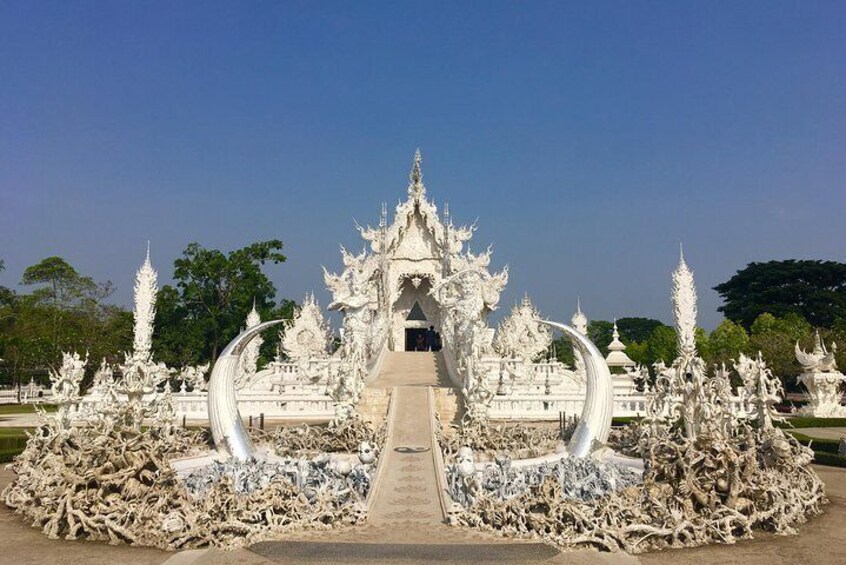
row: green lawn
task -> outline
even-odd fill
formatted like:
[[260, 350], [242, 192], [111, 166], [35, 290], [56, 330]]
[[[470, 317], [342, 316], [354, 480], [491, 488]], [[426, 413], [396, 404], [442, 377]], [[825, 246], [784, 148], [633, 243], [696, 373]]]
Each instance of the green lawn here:
[[26, 431], [31, 431], [32, 428], [13, 427], [9, 428], [0, 428], [0, 463], [7, 463], [12, 461], [12, 459], [23, 451], [26, 445], [27, 440]]
[[814, 462], [818, 464], [831, 466], [846, 467], [846, 457], [839, 455], [839, 440], [833, 439], [823, 439], [810, 437], [795, 431], [787, 431], [792, 435], [801, 443], [805, 445], [810, 445], [814, 452]]
[[[35, 413], [35, 404], [0, 404], [0, 415], [23, 414]], [[50, 404], [43, 404], [45, 405], [40, 405], [46, 412], [55, 412], [58, 406]]]
[[846, 418], [821, 418], [798, 416], [800, 417], [786, 417], [785, 422], [779, 422], [776, 424], [778, 427], [787, 428], [830, 427], [846, 427]]

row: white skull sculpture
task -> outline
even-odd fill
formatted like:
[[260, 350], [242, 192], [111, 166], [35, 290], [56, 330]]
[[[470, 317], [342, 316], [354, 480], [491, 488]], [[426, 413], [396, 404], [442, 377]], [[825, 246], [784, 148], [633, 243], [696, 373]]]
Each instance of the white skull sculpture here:
[[464, 446], [459, 449], [456, 456], [456, 467], [459, 474], [463, 477], [472, 476], [476, 471], [474, 459], [473, 450], [469, 447]]
[[376, 457], [376, 453], [373, 447], [367, 442], [362, 442], [359, 446], [358, 451], [358, 455], [359, 459], [362, 464], [367, 465], [371, 464], [375, 461]]

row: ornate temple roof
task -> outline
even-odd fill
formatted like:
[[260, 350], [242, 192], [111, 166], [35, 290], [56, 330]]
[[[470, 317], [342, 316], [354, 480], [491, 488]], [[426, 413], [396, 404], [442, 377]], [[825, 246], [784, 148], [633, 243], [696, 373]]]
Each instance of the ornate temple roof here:
[[476, 228], [475, 224], [470, 226], [453, 226], [449, 215], [448, 206], [445, 206], [442, 221], [434, 202], [427, 199], [422, 170], [422, 156], [419, 149], [415, 152], [407, 189], [407, 200], [398, 204], [395, 210], [394, 222], [387, 226], [387, 211], [384, 204], [378, 228], [356, 226], [364, 240], [370, 242], [372, 251], [380, 252], [382, 229], [385, 234], [385, 251], [390, 255], [398, 249], [402, 240], [412, 224], [415, 214], [419, 214], [424, 227], [434, 240], [440, 253], [456, 254], [460, 252], [464, 242], [470, 240]]

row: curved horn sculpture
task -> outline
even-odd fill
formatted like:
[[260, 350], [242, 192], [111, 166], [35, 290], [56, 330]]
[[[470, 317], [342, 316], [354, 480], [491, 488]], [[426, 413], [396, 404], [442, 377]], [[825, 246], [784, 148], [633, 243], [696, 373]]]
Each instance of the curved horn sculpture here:
[[598, 447], [606, 442], [610, 431], [613, 407], [613, 389], [610, 371], [603, 357], [595, 345], [586, 337], [570, 326], [540, 319], [539, 322], [560, 330], [569, 337], [584, 359], [586, 372], [586, 397], [582, 414], [568, 447], [568, 452], [576, 457], [586, 457]]
[[255, 449], [241, 420], [237, 405], [235, 386], [235, 379], [241, 355], [249, 341], [265, 329], [283, 320], [272, 320], [248, 328], [231, 341], [221, 353], [214, 365], [208, 388], [208, 411], [214, 444], [217, 450], [241, 461], [249, 460], [255, 454]]

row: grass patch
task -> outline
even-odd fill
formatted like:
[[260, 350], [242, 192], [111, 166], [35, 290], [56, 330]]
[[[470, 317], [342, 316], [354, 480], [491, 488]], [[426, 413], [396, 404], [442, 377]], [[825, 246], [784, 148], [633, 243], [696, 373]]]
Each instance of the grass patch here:
[[8, 463], [12, 461], [14, 457], [20, 454], [24, 449], [28, 439], [26, 435], [26, 431], [30, 431], [34, 428], [12, 427], [14, 428], [0, 428], [0, 463]]
[[789, 431], [789, 433], [801, 443], [805, 445], [811, 444], [812, 449], [816, 452], [824, 452], [837, 454], [839, 449], [839, 440], [831, 439], [825, 439], [815, 438], [796, 432]]
[[623, 426], [631, 424], [633, 422], [638, 421], [642, 419], [642, 417], [634, 416], [634, 417], [631, 416], [627, 417], [612, 417], [612, 426]]
[[[34, 404], [2, 404], [0, 407], [0, 415], [27, 414], [35, 413], [36, 409]], [[58, 409], [56, 405], [48, 404], [39, 405], [46, 411], [49, 412], [54, 412]]]
[[791, 424], [793, 428], [824, 427], [846, 427], [846, 418], [820, 418], [799, 416], [801, 417], [787, 417], [785, 421], [775, 423], [778, 427], [790, 429]]
[[815, 463], [822, 465], [840, 467], [846, 467], [846, 457], [840, 455], [823, 452], [815, 452], [814, 464]]
[[842, 467], [846, 467], [846, 457], [839, 455], [839, 440], [813, 438], [800, 433], [792, 431], [787, 431], [803, 445], [810, 445], [814, 453], [814, 463], [822, 465]]
[[24, 450], [20, 449], [4, 450], [0, 449], [0, 463], [11, 463], [16, 456], [20, 454]]

